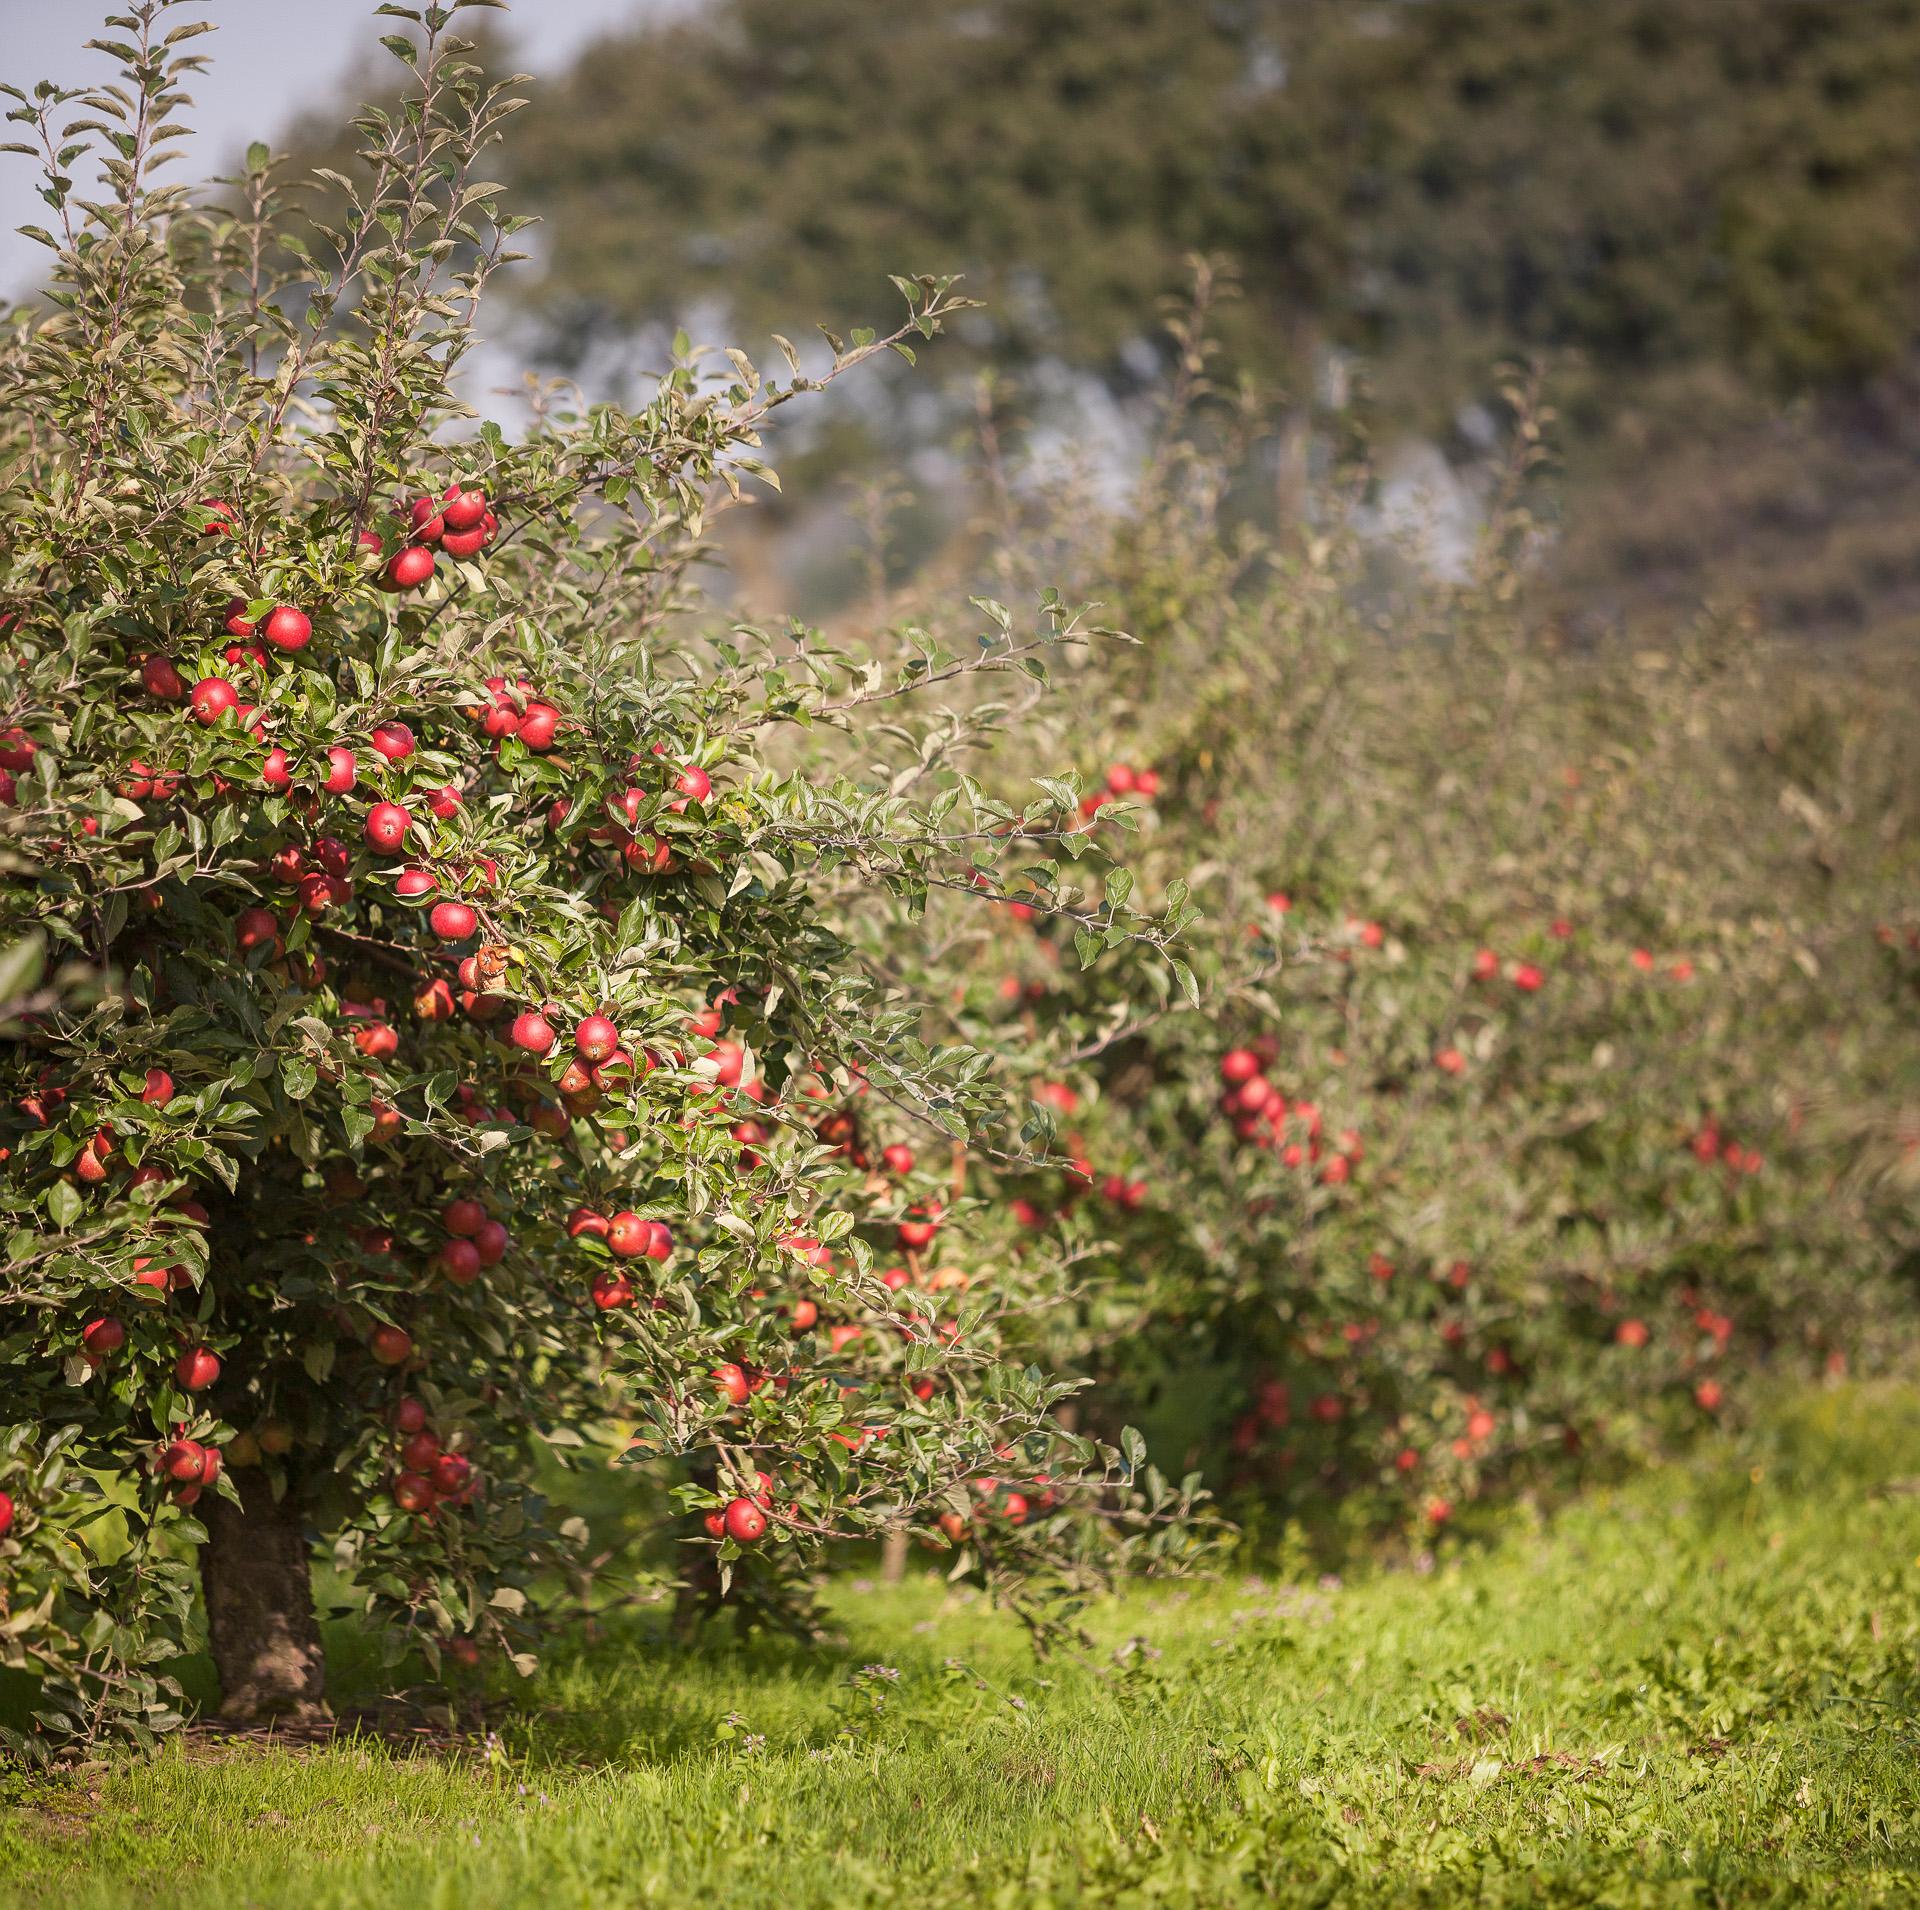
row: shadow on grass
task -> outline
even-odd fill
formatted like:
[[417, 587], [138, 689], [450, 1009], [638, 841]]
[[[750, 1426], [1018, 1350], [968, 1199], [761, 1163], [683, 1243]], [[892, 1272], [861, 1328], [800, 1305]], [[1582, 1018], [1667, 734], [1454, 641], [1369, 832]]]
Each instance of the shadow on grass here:
[[[664, 1606], [601, 1613], [589, 1639], [577, 1624], [563, 1625], [544, 1648], [538, 1672], [524, 1681], [500, 1664], [442, 1683], [417, 1656], [385, 1665], [378, 1640], [345, 1615], [323, 1624], [333, 1701], [343, 1723], [403, 1751], [476, 1750], [491, 1731], [515, 1758], [574, 1767], [677, 1764], [714, 1748], [717, 1721], [742, 1713], [742, 1729], [784, 1744], [818, 1731], [835, 1709], [830, 1697], [863, 1664], [881, 1659], [916, 1679], [938, 1676], [942, 1661], [957, 1654], [1010, 1669], [1030, 1664], [1016, 1626], [986, 1616], [984, 1606], [922, 1572], [868, 1600], [856, 1568], [833, 1576], [828, 1599], [837, 1635], [816, 1642], [764, 1630], [738, 1635], [724, 1618], [687, 1640], [672, 1636]], [[1784, 1511], [1786, 1502], [1813, 1500], [1834, 1507], [1920, 1495], [1920, 1391], [1904, 1385], [1841, 1386], [1773, 1401], [1758, 1424], [1704, 1440], [1687, 1460], [1561, 1509], [1549, 1523], [1569, 1543], [1623, 1526], [1645, 1531], [1650, 1544], [1664, 1527], [1695, 1536], [1724, 1528], [1731, 1537]], [[218, 1700], [211, 1662], [197, 1653], [169, 1665], [203, 1719]], [[0, 1722], [27, 1727], [32, 1704], [31, 1680], [0, 1672]], [[1915, 1686], [1875, 1691], [1871, 1702], [1911, 1714]], [[322, 1608], [341, 1611], [340, 1586], [320, 1575]], [[1354, 1577], [1400, 1577], [1386, 1560]], [[1455, 1562], [1476, 1556], [1481, 1546], [1448, 1548]], [[1848, 1702], [1869, 1701], [1842, 1678]], [[1811, 1677], [1817, 1654], [1809, 1650], [1801, 1671]]]
[[932, 1676], [951, 1649], [900, 1625], [903, 1604], [937, 1611], [947, 1589], [935, 1577], [911, 1575], [905, 1584], [886, 1593], [888, 1625], [877, 1611], [869, 1623], [843, 1582], [828, 1636], [809, 1640], [768, 1628], [737, 1633], [723, 1615], [686, 1639], [673, 1634], [664, 1613], [619, 1613], [599, 1618], [591, 1641], [576, 1631], [553, 1640], [535, 1677], [525, 1685], [492, 1679], [490, 1721], [510, 1750], [561, 1763], [670, 1763], [714, 1746], [716, 1721], [736, 1711], [751, 1711], [743, 1727], [779, 1738], [805, 1721], [819, 1722], [824, 1694], [848, 1685], [856, 1669], [879, 1659], [913, 1674]]
[[[725, 1613], [688, 1638], [676, 1636], [663, 1610], [599, 1613], [589, 1638], [578, 1624], [564, 1625], [545, 1642], [537, 1671], [525, 1680], [497, 1663], [480, 1671], [433, 1670], [417, 1652], [388, 1664], [379, 1639], [348, 1614], [322, 1619], [329, 1699], [337, 1720], [332, 1742], [359, 1737], [403, 1754], [479, 1749], [491, 1733], [510, 1754], [568, 1766], [674, 1762], [713, 1745], [715, 1721], [735, 1708], [736, 1694], [752, 1688], [764, 1713], [767, 1693], [775, 1694], [782, 1716], [819, 1716], [822, 1693], [845, 1684], [854, 1668], [881, 1655], [927, 1669], [932, 1656], [855, 1619], [836, 1634], [808, 1640], [765, 1628], [739, 1633]], [[158, 1667], [181, 1685], [195, 1740], [217, 1739], [218, 1682], [210, 1655], [195, 1650]], [[37, 1682], [26, 1674], [0, 1670], [0, 1723], [30, 1732]], [[328, 1598], [322, 1573], [321, 1609], [341, 1607]]]

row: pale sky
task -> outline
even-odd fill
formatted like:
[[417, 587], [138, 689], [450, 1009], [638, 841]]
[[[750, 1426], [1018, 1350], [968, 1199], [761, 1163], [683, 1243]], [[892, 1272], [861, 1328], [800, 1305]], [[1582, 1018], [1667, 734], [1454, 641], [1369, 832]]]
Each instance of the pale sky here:
[[[211, 19], [219, 30], [192, 44], [212, 62], [193, 91], [196, 137], [162, 179], [191, 184], [226, 166], [254, 138], [273, 140], [301, 110], [330, 102], [347, 77], [374, 61], [392, 63], [377, 39], [405, 23], [373, 16], [376, 0], [188, 0], [173, 12], [173, 23]], [[110, 77], [110, 59], [85, 50], [86, 39], [104, 36], [104, 16], [126, 10], [125, 0], [0, 0], [0, 79], [29, 92], [43, 78], [71, 87]], [[559, 71], [592, 38], [628, 22], [694, 10], [703, 0], [514, 0], [508, 12], [475, 12], [470, 18], [504, 24], [516, 38], [521, 68], [537, 77]], [[17, 296], [32, 285], [45, 250], [16, 231], [22, 223], [51, 224], [32, 160], [0, 153], [0, 292]], [[0, 138], [18, 138], [25, 129], [8, 126]]]

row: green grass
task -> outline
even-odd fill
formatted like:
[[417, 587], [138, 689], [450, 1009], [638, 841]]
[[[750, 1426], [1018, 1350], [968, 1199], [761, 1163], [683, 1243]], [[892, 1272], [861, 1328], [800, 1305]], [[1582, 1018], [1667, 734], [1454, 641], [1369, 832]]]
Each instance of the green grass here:
[[1768, 1425], [1478, 1555], [1343, 1586], [1294, 1587], [1238, 1576], [1211, 1587], [1143, 1590], [1099, 1615], [1096, 1663], [1036, 1665], [1010, 1625], [933, 1580], [836, 1594], [844, 1646], [672, 1649], [638, 1629], [552, 1661], [501, 1723], [498, 1746], [452, 1757], [402, 1755], [365, 1740], [307, 1752], [202, 1747], [12, 1790], [0, 1841], [0, 1902], [86, 1906], [440, 1906], [698, 1904], [986, 1906], [1350, 1902], [1526, 1904], [1912, 1903], [1920, 1886], [1920, 1395], [1857, 1389], [1798, 1402]]

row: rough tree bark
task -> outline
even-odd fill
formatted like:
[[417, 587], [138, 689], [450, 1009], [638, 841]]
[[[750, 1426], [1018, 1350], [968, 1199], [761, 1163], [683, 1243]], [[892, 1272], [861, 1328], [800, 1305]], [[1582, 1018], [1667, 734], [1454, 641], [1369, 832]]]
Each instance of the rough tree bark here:
[[212, 1653], [222, 1693], [220, 1717], [230, 1724], [248, 1724], [269, 1720], [310, 1725], [327, 1720], [322, 1646], [313, 1606], [310, 1552], [294, 1496], [276, 1504], [265, 1474], [256, 1468], [238, 1468], [231, 1474], [242, 1501], [239, 1507], [209, 1492], [197, 1510], [209, 1536], [200, 1563]]

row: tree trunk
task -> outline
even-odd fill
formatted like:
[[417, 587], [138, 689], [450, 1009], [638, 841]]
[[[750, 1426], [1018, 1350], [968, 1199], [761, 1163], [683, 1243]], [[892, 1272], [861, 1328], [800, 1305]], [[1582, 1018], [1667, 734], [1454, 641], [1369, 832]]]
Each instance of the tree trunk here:
[[1296, 395], [1282, 414], [1275, 460], [1275, 532], [1284, 540], [1296, 540], [1309, 525], [1311, 501], [1310, 463], [1312, 454], [1316, 369], [1319, 348], [1318, 329], [1310, 319], [1300, 315], [1287, 329], [1289, 375]]
[[327, 1720], [323, 1653], [313, 1606], [310, 1551], [292, 1494], [276, 1504], [266, 1475], [257, 1468], [237, 1468], [231, 1475], [243, 1501], [239, 1507], [209, 1492], [198, 1508], [209, 1537], [200, 1560], [211, 1647], [222, 1695], [220, 1718], [236, 1725], [274, 1719], [306, 1725]]
[[897, 1584], [904, 1578], [909, 1556], [909, 1534], [904, 1528], [886, 1532], [882, 1542], [881, 1565], [881, 1578], [884, 1583]]

